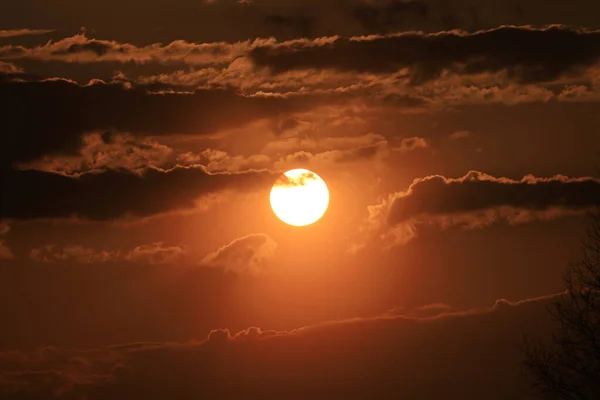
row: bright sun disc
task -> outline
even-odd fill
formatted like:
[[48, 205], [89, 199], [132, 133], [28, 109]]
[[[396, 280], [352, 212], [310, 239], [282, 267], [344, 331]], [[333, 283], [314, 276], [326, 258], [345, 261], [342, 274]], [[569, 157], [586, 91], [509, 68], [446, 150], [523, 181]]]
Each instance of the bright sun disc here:
[[321, 218], [327, 209], [329, 202], [329, 191], [323, 179], [313, 172], [305, 169], [295, 169], [286, 172], [277, 179], [272, 188], [270, 194], [270, 201], [273, 211], [277, 217], [287, 224], [295, 226], [304, 226], [312, 224]]

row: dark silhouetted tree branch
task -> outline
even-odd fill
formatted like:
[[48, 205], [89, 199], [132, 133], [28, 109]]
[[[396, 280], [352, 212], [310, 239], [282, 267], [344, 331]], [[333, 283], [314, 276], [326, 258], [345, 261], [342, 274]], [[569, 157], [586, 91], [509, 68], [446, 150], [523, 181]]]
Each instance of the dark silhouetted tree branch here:
[[559, 326], [551, 341], [546, 341], [525, 337], [521, 347], [526, 356], [524, 363], [531, 378], [532, 385], [550, 399], [589, 400], [600, 400], [600, 210], [590, 213], [586, 237], [583, 242], [581, 257], [570, 266], [564, 276], [565, 294], [553, 305], [548, 310]]

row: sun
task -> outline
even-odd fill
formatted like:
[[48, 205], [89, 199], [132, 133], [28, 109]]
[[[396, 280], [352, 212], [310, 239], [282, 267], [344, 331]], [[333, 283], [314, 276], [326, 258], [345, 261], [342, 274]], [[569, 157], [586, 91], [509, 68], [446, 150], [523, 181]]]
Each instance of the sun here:
[[272, 188], [270, 194], [270, 201], [273, 211], [278, 218], [289, 225], [298, 226], [304, 226], [312, 224], [319, 220], [323, 216], [327, 209], [329, 204], [329, 190], [323, 179], [315, 173], [306, 169], [294, 169], [284, 173], [277, 179]]

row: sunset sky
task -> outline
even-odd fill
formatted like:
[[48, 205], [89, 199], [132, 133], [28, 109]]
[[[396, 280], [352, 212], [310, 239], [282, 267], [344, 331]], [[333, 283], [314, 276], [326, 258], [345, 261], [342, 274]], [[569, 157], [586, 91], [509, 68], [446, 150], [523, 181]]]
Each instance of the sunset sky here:
[[[561, 275], [579, 254], [586, 212], [600, 202], [600, 2], [591, 0], [173, 0], [7, 0], [0, 10], [0, 399], [146, 400], [151, 399], [351, 399], [478, 400], [537, 399], [528, 386], [518, 347], [523, 332], [545, 338], [554, 325], [545, 309], [564, 289]], [[269, 203], [270, 188], [283, 171], [305, 167], [321, 176], [329, 188], [329, 207], [320, 221], [302, 228], [278, 220]]]

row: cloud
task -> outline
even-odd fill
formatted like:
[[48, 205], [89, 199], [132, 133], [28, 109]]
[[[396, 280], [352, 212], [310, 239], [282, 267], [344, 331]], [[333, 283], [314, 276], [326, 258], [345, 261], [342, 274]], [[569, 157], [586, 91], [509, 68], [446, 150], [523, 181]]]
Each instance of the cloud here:
[[366, 161], [371, 161], [385, 158], [389, 153], [388, 142], [384, 140], [372, 144], [360, 146], [343, 150], [332, 150], [315, 153], [305, 151], [301, 151], [286, 155], [278, 160], [273, 166], [277, 169], [281, 169], [305, 166], [309, 164], [317, 166], [320, 165], [340, 163], [346, 163]]
[[527, 102], [572, 101], [600, 101], [600, 87], [598, 75], [598, 64], [578, 68], [577, 74], [560, 76], [553, 80], [544, 82], [528, 82], [515, 80], [513, 73], [505, 69], [493, 72], [454, 74], [447, 71], [426, 81], [415, 82], [407, 70], [388, 72], [362, 72], [315, 68], [290, 70], [273, 74], [266, 68], [257, 68], [246, 58], [239, 58], [227, 67], [184, 70], [130, 78], [131, 82], [158, 88], [172, 88], [178, 90], [201, 88], [205, 89], [234, 88], [245, 94], [265, 93], [289, 96], [296, 95], [337, 96], [376, 106], [381, 106], [409, 112], [451, 105], [493, 103], [513, 104]]
[[14, 29], [12, 30], [0, 30], [0, 38], [8, 38], [29, 35], [42, 35], [50, 33], [55, 30], [41, 29]]
[[249, 156], [231, 155], [222, 150], [214, 149], [207, 149], [200, 152], [185, 152], [178, 155], [176, 159], [177, 164], [182, 165], [195, 165], [199, 164], [205, 166], [206, 170], [210, 172], [233, 172], [251, 169], [262, 169], [270, 166], [271, 160], [269, 156], [262, 154], [256, 154]]
[[402, 139], [399, 146], [393, 148], [393, 150], [398, 151], [403, 153], [415, 150], [421, 148], [428, 148], [429, 144], [424, 138], [418, 137], [414, 137], [410, 138], [406, 138]]
[[192, 210], [196, 207], [196, 203], [202, 196], [227, 191], [244, 191], [266, 189], [271, 185], [276, 176], [268, 170], [251, 170], [233, 173], [210, 173], [200, 166], [166, 169], [148, 168], [142, 173], [120, 170], [112, 170], [99, 173], [87, 173], [77, 177], [71, 177], [53, 173], [32, 170], [24, 171], [8, 171], [3, 174], [3, 189], [0, 197], [2, 206], [0, 211], [2, 218], [11, 219], [64, 218], [76, 217], [92, 220], [108, 220], [127, 217], [140, 218], [168, 212]]
[[[150, 87], [183, 89], [198, 88], [235, 88], [244, 93], [250, 94], [259, 92], [285, 94], [296, 93], [339, 93], [344, 92], [348, 95], [363, 96], [369, 95], [374, 98], [377, 93], [374, 87], [390, 83], [386, 81], [387, 76], [370, 73], [363, 74], [350, 71], [346, 72], [320, 69], [292, 70], [273, 75], [268, 68], [257, 68], [248, 57], [239, 57], [229, 64], [219, 67], [215, 67], [180, 69], [170, 72], [165, 72], [153, 75], [134, 76], [127, 78], [133, 82]], [[407, 96], [406, 106], [418, 101]]]
[[450, 139], [455, 140], [463, 139], [467, 138], [471, 136], [471, 134], [469, 131], [463, 130], [461, 131], [456, 131], [450, 134], [449, 137]]
[[133, 87], [124, 83], [105, 83], [97, 80], [83, 86], [60, 78], [34, 82], [0, 81], [0, 118], [3, 122], [3, 133], [0, 139], [0, 155], [4, 165], [33, 160], [45, 155], [59, 153], [76, 154], [81, 144], [81, 137], [84, 133], [98, 131], [115, 131], [128, 132], [135, 135], [203, 135], [270, 117], [274, 117], [313, 106], [315, 99], [253, 96], [249, 97], [240, 95], [230, 90], [198, 90], [192, 93], [149, 93], [145, 89]]
[[365, 76], [358, 76], [354, 73], [343, 73], [328, 71], [292, 71], [273, 76], [266, 68], [259, 69], [246, 57], [239, 57], [227, 65], [201, 68], [179, 69], [174, 71], [151, 75], [144, 75], [132, 78], [132, 80], [143, 85], [162, 87], [200, 88], [231, 87], [238, 88], [244, 92], [255, 92], [260, 91], [282, 93], [309, 89], [332, 90], [339, 90], [354, 86], [358, 83], [366, 84], [369, 78]]
[[51, 263], [72, 262], [82, 264], [93, 264], [122, 261], [141, 262], [146, 262], [150, 264], [172, 264], [183, 259], [187, 253], [186, 249], [181, 246], [166, 246], [161, 242], [154, 243], [138, 246], [131, 250], [126, 252], [118, 250], [101, 250], [73, 244], [67, 245], [60, 248], [54, 245], [48, 245], [30, 250], [29, 257], [32, 261]]
[[[14, 46], [0, 46], [0, 59], [11, 60], [21, 59], [63, 61], [70, 64], [85, 62], [154, 64], [161, 67], [161, 72], [153, 75], [136, 68], [131, 69], [131, 76], [117, 75], [121, 80], [153, 90], [225, 89], [249, 95], [256, 94], [302, 95], [339, 96], [382, 103], [399, 108], [420, 108], [440, 103], [499, 102], [509, 103], [555, 99], [563, 101], [599, 101], [599, 87], [594, 74], [598, 67], [597, 31], [574, 30], [558, 25], [542, 28], [508, 26], [470, 33], [455, 31], [431, 33], [408, 32], [356, 37], [328, 37], [312, 39], [297, 39], [281, 42], [270, 39], [231, 43], [194, 43], [176, 41], [167, 45], [157, 44], [142, 47], [111, 41], [91, 39], [82, 34], [33, 48]], [[357, 7], [392, 7], [402, 14], [405, 7], [420, 7], [416, 1], [394, 1], [375, 4], [358, 3]], [[508, 45], [515, 40], [525, 44], [518, 48]], [[73, 77], [81, 77], [78, 67]], [[369, 56], [354, 57], [362, 52]], [[527, 47], [537, 51], [522, 50]], [[167, 69], [171, 64], [176, 70]]]
[[[500, 300], [491, 308], [455, 310], [437, 306], [438, 313], [431, 312], [425, 316], [413, 316], [385, 314], [377, 317], [333, 321], [289, 331], [277, 331], [251, 327], [234, 334], [228, 329], [213, 329], [204, 340], [185, 342], [152, 342], [83, 349], [48, 347], [28, 352], [9, 351], [0, 354], [0, 393], [16, 398], [45, 398], [60, 395], [76, 398], [121, 400], [131, 398], [291, 398], [384, 398], [391, 393], [417, 400], [435, 398], [482, 398], [493, 400], [522, 397], [528, 391], [519, 369], [522, 356], [516, 345], [522, 333], [547, 335], [555, 325], [544, 307], [559, 299], [559, 294], [514, 302]], [[433, 386], [427, 382], [441, 382]]]
[[584, 209], [597, 204], [600, 199], [600, 181], [593, 178], [571, 178], [559, 175], [547, 179], [528, 175], [519, 180], [515, 180], [501, 177], [497, 178], [478, 171], [473, 171], [462, 177], [455, 179], [437, 175], [415, 180], [406, 191], [398, 194], [392, 200], [388, 222], [394, 224], [423, 214], [432, 215], [442, 215], [490, 209], [489, 208], [506, 206], [534, 211], [543, 211], [553, 206], [576, 209]]
[[[295, 137], [273, 141], [269, 143], [264, 147], [263, 151], [282, 155], [274, 164], [274, 169], [301, 167], [310, 164], [317, 166], [340, 163], [348, 163], [379, 160], [384, 160], [392, 152], [404, 153], [429, 146], [428, 142], [423, 138], [418, 137], [395, 139], [387, 139], [381, 135], [370, 133], [362, 136], [333, 136], [320, 138], [307, 135], [302, 137]], [[292, 151], [297, 149], [304, 149], [299, 151]]]
[[111, 170], [127, 170], [142, 173], [145, 169], [155, 167], [174, 167], [178, 165], [176, 151], [147, 137], [137, 137], [129, 133], [93, 132], [82, 135], [81, 140], [81, 147], [78, 151], [79, 155], [45, 156], [33, 161], [22, 163], [17, 163], [16, 167], [21, 170], [35, 170], [58, 173], [63, 175], [78, 176], [83, 173], [93, 172], [99, 173]]
[[123, 256], [124, 260], [135, 261], [146, 261], [152, 264], [171, 264], [181, 260], [187, 253], [186, 249], [181, 246], [166, 246], [161, 242], [154, 242], [156, 243], [138, 246]]
[[267, 268], [266, 262], [273, 257], [277, 248], [277, 244], [270, 236], [260, 233], [248, 235], [234, 240], [228, 244], [209, 254], [202, 260], [202, 264], [211, 267], [222, 268], [226, 271], [230, 271], [241, 274], [253, 274], [265, 272]]
[[469, 228], [479, 228], [488, 226], [502, 219], [511, 224], [527, 223], [536, 220], [545, 220], [583, 213], [600, 204], [600, 181], [589, 177], [571, 178], [560, 175], [548, 178], [544, 178], [528, 175], [519, 180], [500, 177], [494, 177], [478, 171], [472, 171], [461, 178], [449, 178], [439, 175], [434, 175], [414, 180], [406, 191], [394, 193], [380, 203], [369, 207], [369, 216], [365, 230], [377, 232], [392, 245], [406, 243], [417, 236], [417, 226], [423, 224], [433, 224], [443, 228], [454, 226], [461, 226]]
[[29, 59], [45, 61], [60, 61], [74, 63], [118, 62], [125, 63], [133, 62], [142, 64], [151, 62], [158, 63], [175, 63], [193, 65], [209, 65], [227, 63], [245, 54], [254, 47], [268, 43], [275, 39], [263, 39], [249, 40], [232, 43], [219, 42], [209, 43], [192, 43], [181, 40], [177, 40], [165, 45], [158, 43], [140, 47], [127, 43], [120, 43], [116, 41], [87, 38], [85, 32], [56, 41], [51, 41], [39, 46], [31, 48], [10, 45], [0, 46], [0, 59]]
[[[395, 96], [394, 101], [390, 101], [391, 96], [386, 96], [389, 89], [400, 82], [397, 77], [392, 77], [388, 74], [358, 73], [354, 71], [339, 71], [323, 69], [296, 69], [274, 74], [267, 68], [259, 68], [247, 57], [239, 57], [230, 63], [222, 66], [181, 69], [150, 75], [122, 77], [136, 83], [147, 87], [172, 88], [180, 90], [195, 88], [209, 89], [213, 88], [235, 88], [244, 94], [265, 93], [284, 95], [314, 94], [349, 97], [363, 100], [367, 98], [372, 101], [384, 101], [397, 107], [415, 107], [422, 105], [418, 98], [412, 97], [407, 93]], [[383, 100], [379, 99], [386, 94]]]
[[78, 151], [79, 155], [55, 155], [45, 156], [33, 161], [14, 164], [18, 170], [34, 170], [50, 172], [76, 177], [86, 173], [100, 173], [112, 170], [117, 171], [130, 171], [142, 174], [146, 169], [151, 168], [171, 169], [177, 167], [195, 167], [202, 166], [208, 173], [229, 172], [238, 172], [251, 169], [264, 169], [271, 166], [271, 159], [267, 155], [257, 154], [249, 156], [231, 155], [224, 151], [210, 148], [197, 152], [179, 151], [158, 142], [154, 138], [137, 136], [127, 133], [94, 132], [84, 134], [81, 139], [81, 147]]
[[290, 137], [269, 142], [261, 151], [271, 154], [289, 154], [299, 150], [312, 152], [316, 150], [327, 151], [334, 151], [349, 150], [354, 148], [374, 145], [387, 139], [384, 136], [373, 133], [355, 136], [336, 136], [318, 137], [311, 135], [304, 135], [297, 137]]
[[[90, 82], [87, 86], [64, 80], [49, 80], [38, 82], [24, 82], [0, 81], [0, 103], [5, 105], [0, 110], [0, 116], [5, 123], [4, 133], [0, 137], [0, 167], [9, 168], [15, 163], [25, 167], [65, 173], [76, 173], [119, 166], [129, 169], [140, 169], [143, 164], [173, 166], [177, 164], [171, 149], [143, 137], [147, 135], [164, 136], [179, 135], [209, 135], [254, 122], [278, 118], [284, 121], [292, 114], [303, 111], [302, 118], [310, 117], [314, 120], [300, 122], [293, 128], [284, 129], [278, 140], [268, 143], [263, 150], [267, 154], [247, 160], [235, 155], [224, 156], [215, 148], [213, 155], [193, 153], [182, 156], [181, 163], [194, 159], [203, 159], [209, 171], [231, 171], [246, 168], [262, 168], [268, 164], [267, 157], [276, 160], [299, 151], [314, 153], [369, 145], [386, 139], [378, 134], [319, 137], [314, 133], [322, 129], [338, 129], [342, 125], [361, 127], [366, 126], [368, 116], [386, 109], [382, 103], [349, 107], [347, 111], [336, 110], [333, 104], [350, 100], [353, 95], [331, 95], [319, 94], [291, 96], [242, 96], [231, 90], [199, 90], [193, 93], [149, 93], [143, 88], [129, 86], [125, 83]], [[448, 82], [448, 91], [445, 83], [426, 95], [439, 102], [447, 101], [451, 104], [491, 102], [509, 103], [560, 98], [571, 101], [589, 101], [595, 98], [594, 90], [576, 90], [572, 88], [554, 95], [546, 89], [534, 94], [488, 87], [485, 92], [473, 86], [467, 91], [461, 91], [456, 82]], [[422, 148], [426, 143], [419, 139], [412, 144]], [[328, 110], [320, 110], [325, 102], [330, 104]], [[314, 112], [312, 117], [307, 115], [309, 108]], [[54, 99], [51, 104], [44, 101], [48, 98]], [[367, 97], [360, 102], [374, 101]], [[18, 106], [27, 103], [28, 107]]]
[[[425, 63], [434, 61], [414, 61], [415, 65], [391, 70], [368, 70], [310, 67], [293, 67], [273, 74], [267, 67], [257, 67], [248, 54], [210, 66], [196, 66], [184, 69], [178, 64], [173, 71], [157, 60], [154, 67], [143, 67], [145, 72], [160, 65], [161, 72], [153, 74], [143, 73], [139, 75], [140, 68], [128, 68], [132, 71], [126, 76], [120, 73], [112, 77], [113, 84], [132, 85], [142, 91], [190, 91], [195, 90], [225, 92], [243, 94], [247, 97], [272, 97], [288, 103], [302, 103], [301, 97], [309, 102], [303, 106], [314, 108], [320, 104], [328, 104], [334, 101], [354, 101], [404, 110], [421, 109], [441, 105], [500, 102], [510, 104], [527, 101], [544, 102], [553, 99], [561, 101], [598, 101], [600, 89], [596, 75], [597, 64], [591, 62], [576, 68], [578, 73], [566, 80], [562, 72], [549, 79], [553, 85], [549, 86], [546, 81], [518, 79], [520, 73], [530, 67], [517, 65], [509, 68], [467, 69], [467, 62], [458, 62], [443, 68], [441, 73], [434, 72], [426, 79], [414, 80]], [[273, 43], [261, 48], [276, 50], [283, 46], [313, 49], [321, 46], [321, 42], [306, 44], [307, 38], [289, 42]], [[388, 66], [387, 59], [398, 51], [393, 50], [382, 56], [382, 63]], [[375, 39], [367, 37], [360, 40], [354, 39], [349, 42], [365, 43]], [[81, 80], [81, 69], [77, 68], [71, 75]], [[455, 34], [465, 40], [460, 33], [446, 33], [430, 34], [442, 36]], [[32, 76], [24, 76], [19, 79], [34, 80]], [[380, 40], [391, 39], [387, 36], [377, 36]], [[531, 66], [531, 70], [538, 70], [537, 66]], [[327, 38], [334, 41], [345, 39]], [[422, 57], [433, 57], [428, 53]], [[323, 51], [330, 51], [326, 45]], [[354, 61], [350, 60], [347, 64], [351, 65]], [[67, 69], [66, 76], [70, 76]]]
[[102, 250], [97, 250], [79, 245], [67, 245], [60, 249], [52, 245], [48, 245], [38, 248], [32, 249], [29, 254], [29, 258], [37, 262], [45, 262], [49, 263], [60, 262], [66, 262], [66, 261], [84, 264], [101, 263], [115, 261], [119, 258], [118, 252], [114, 252]]
[[524, 82], [535, 82], [550, 81], [581, 68], [595, 65], [600, 55], [600, 31], [574, 30], [558, 25], [554, 25], [541, 29], [526, 27], [507, 26], [470, 33], [451, 31], [427, 34], [414, 32], [346, 38], [334, 37], [290, 42], [274, 43], [257, 47], [250, 51], [250, 56], [258, 66], [267, 66], [277, 73], [296, 69], [329, 68], [345, 71], [384, 73], [397, 72], [406, 68], [413, 84], [422, 83], [438, 77], [446, 70], [463, 75], [506, 71], [513, 80]]
[[11, 63], [8, 63], [0, 61], [0, 74], [17, 74], [25, 72], [19, 67]]
[[206, 342], [209, 346], [215, 343], [221, 344], [230, 341], [236, 341], [253, 340], [269, 338], [277, 336], [288, 336], [291, 332], [286, 331], [264, 330], [259, 327], [251, 327], [233, 334], [229, 329], [214, 329], [209, 332]]

